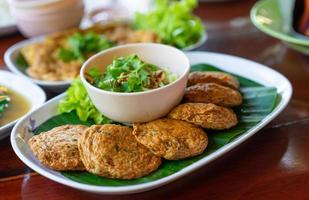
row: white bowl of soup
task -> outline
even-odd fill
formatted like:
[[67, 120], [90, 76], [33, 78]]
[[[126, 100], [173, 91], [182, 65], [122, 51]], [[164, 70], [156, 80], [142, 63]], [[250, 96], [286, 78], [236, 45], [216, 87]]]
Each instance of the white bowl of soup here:
[[[80, 72], [81, 79], [93, 103], [99, 111], [107, 117], [115, 121], [127, 123], [140, 122], [147, 122], [164, 116], [175, 106], [181, 101], [184, 93], [190, 68], [190, 64], [186, 55], [180, 50], [170, 46], [160, 44], [148, 43], [139, 43], [120, 46], [106, 50], [93, 56], [85, 62]], [[103, 75], [102, 79], [93, 76], [100, 73]], [[141, 67], [145, 72], [138, 71]], [[112, 80], [108, 77], [115, 75]], [[128, 69], [124, 66], [128, 65]], [[116, 68], [120, 66], [120, 70]], [[139, 62], [136, 57], [140, 60]]]
[[29, 112], [37, 108], [43, 104], [46, 100], [46, 96], [44, 92], [41, 88], [29, 81], [8, 71], [0, 70], [0, 94], [4, 87], [7, 91], [3, 92], [0, 96], [7, 96], [9, 100], [3, 111], [4, 112], [0, 112], [0, 139], [2, 139], [8, 135], [9, 131], [18, 119], [19, 119]]

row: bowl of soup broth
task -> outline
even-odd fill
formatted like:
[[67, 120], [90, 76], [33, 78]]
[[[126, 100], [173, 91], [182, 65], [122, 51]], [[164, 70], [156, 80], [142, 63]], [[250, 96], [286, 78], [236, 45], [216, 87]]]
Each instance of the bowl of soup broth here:
[[19, 119], [25, 115], [29, 112], [37, 108], [43, 104], [46, 100], [46, 96], [44, 92], [41, 88], [29, 81], [11, 73], [7, 71], [0, 70], [0, 140], [8, 135], [9, 135], [9, 131], [18, 119]]

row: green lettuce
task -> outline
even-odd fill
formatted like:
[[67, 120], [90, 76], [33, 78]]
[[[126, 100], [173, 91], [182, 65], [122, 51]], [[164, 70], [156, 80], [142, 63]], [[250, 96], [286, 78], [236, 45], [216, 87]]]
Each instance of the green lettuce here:
[[75, 111], [80, 120], [84, 122], [91, 120], [93, 120], [96, 124], [100, 124], [111, 123], [112, 121], [100, 113], [93, 104], [87, 92], [80, 79], [81, 78], [78, 78], [73, 81], [71, 85], [66, 92], [66, 97], [62, 100], [60, 102], [58, 108], [60, 113], [69, 113], [73, 111]]
[[204, 33], [204, 27], [202, 21], [197, 17], [192, 14], [193, 9], [197, 6], [197, 0], [182, 0], [178, 1], [174, 0], [156, 0], [155, 3], [154, 9], [147, 13], [135, 13], [134, 27], [138, 29], [147, 30], [151, 30], [155, 32], [162, 40], [162, 42], [180, 48], [184, 48], [189, 46], [198, 42]]

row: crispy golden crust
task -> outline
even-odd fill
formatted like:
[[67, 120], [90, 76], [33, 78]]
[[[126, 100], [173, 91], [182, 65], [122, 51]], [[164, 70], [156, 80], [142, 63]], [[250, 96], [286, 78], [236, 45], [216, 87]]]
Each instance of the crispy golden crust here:
[[184, 100], [187, 102], [206, 103], [212, 103], [220, 106], [229, 107], [239, 106], [242, 102], [242, 98], [241, 94], [237, 91], [227, 87], [219, 85], [215, 83], [200, 83], [193, 86], [191, 86], [187, 88], [184, 96]]
[[223, 86], [229, 87], [233, 89], [239, 89], [239, 82], [236, 78], [229, 74], [221, 72], [193, 72], [191, 73], [190, 73], [188, 81], [188, 86], [191, 86], [200, 83], [216, 83]]
[[145, 147], [136, 141], [136, 140], [132, 134], [132, 129], [125, 126], [106, 124], [108, 125], [95, 125], [88, 128], [78, 142], [81, 158], [87, 170], [92, 173], [109, 178], [126, 179], [133, 179], [147, 175], [158, 168], [161, 163], [161, 158], [156, 156]]
[[168, 115], [168, 117], [174, 119], [183, 120], [200, 126], [204, 128], [218, 130], [227, 129], [232, 127], [236, 125], [238, 121], [237, 122], [237, 117], [233, 110], [225, 107], [217, 106], [213, 104], [197, 103], [186, 103], [176, 106]]
[[41, 163], [48, 167], [52, 169], [61, 171], [74, 170], [85, 170], [84, 166], [80, 158], [78, 147], [78, 140], [79, 138], [87, 127], [80, 125], [65, 125], [54, 128], [51, 130], [32, 137], [28, 142], [28, 143], [34, 154]]
[[208, 143], [208, 139], [206, 133], [199, 127], [183, 121], [171, 119], [161, 119], [153, 121], [146, 123], [135, 123], [133, 126], [133, 133], [138, 141], [150, 149], [156, 155], [164, 158], [170, 160], [174, 160], [181, 159], [198, 155], [202, 153], [206, 148]]

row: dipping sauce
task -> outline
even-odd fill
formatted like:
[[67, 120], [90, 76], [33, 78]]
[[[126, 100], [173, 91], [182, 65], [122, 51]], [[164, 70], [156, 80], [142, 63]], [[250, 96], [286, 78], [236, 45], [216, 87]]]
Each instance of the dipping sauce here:
[[8, 89], [8, 95], [10, 99], [10, 102], [8, 106], [0, 117], [0, 127], [4, 125], [17, 119], [22, 116], [29, 111], [31, 106], [30, 105], [29, 101], [23, 96], [17, 92], [9, 88]]
[[127, 93], [145, 91], [162, 87], [171, 83], [177, 79], [176, 75], [171, 73], [170, 72], [152, 64], [146, 63], [139, 58], [137, 54], [133, 54], [125, 57], [120, 57], [113, 60], [112, 64], [108, 65], [104, 73], [102, 73], [95, 67], [89, 70], [89, 71], [86, 75], [88, 81], [94, 86], [103, 90], [115, 92], [129, 92]]

